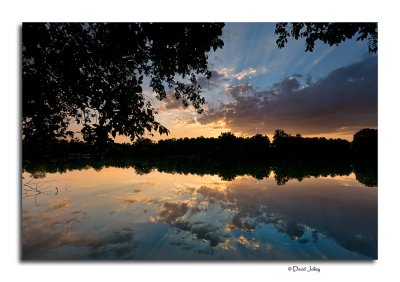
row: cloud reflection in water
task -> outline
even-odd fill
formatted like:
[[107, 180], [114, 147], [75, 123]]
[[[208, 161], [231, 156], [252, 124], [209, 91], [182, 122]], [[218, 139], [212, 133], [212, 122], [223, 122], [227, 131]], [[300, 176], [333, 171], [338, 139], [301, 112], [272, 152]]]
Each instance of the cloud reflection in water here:
[[[377, 257], [377, 189], [366, 188], [356, 181], [354, 176], [318, 178], [305, 179], [301, 182], [291, 180], [284, 186], [277, 186], [273, 178], [259, 180], [244, 176], [231, 181], [223, 181], [216, 176], [176, 175], [154, 172], [147, 175], [136, 175], [130, 170], [109, 168], [119, 174], [110, 180], [101, 176], [109, 169], [85, 175], [93, 175], [93, 181], [85, 187], [79, 180], [79, 175], [84, 175], [84, 171], [48, 175], [48, 179], [56, 179], [62, 183], [66, 180], [74, 193], [54, 197], [43, 206], [37, 207], [28, 199], [24, 199], [22, 218], [22, 259], [310, 259], [372, 259]], [[102, 191], [100, 196], [94, 197], [97, 191]], [[157, 184], [145, 185], [155, 180]], [[118, 187], [116, 183], [128, 183]]]

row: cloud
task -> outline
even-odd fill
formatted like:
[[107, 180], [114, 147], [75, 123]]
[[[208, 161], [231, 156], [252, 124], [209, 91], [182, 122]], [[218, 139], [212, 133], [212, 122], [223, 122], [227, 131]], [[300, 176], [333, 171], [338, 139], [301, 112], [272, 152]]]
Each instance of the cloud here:
[[203, 116], [197, 119], [203, 125], [219, 121], [224, 121], [227, 127], [233, 131], [250, 134], [261, 133], [272, 133], [275, 129], [279, 128], [304, 134], [313, 134], [354, 132], [365, 127], [377, 127], [377, 57], [373, 56], [362, 61], [335, 70], [324, 78], [314, 82], [308, 76], [306, 85], [301, 85], [298, 79], [299, 74], [285, 78], [268, 89], [258, 91], [250, 83], [244, 83], [237, 85], [230, 85], [225, 87], [225, 91], [234, 100], [217, 108], [212, 108]]
[[[229, 68], [225, 67], [218, 70], [212, 70], [209, 78], [203, 77], [198, 77], [197, 80], [198, 84], [203, 88], [203, 95], [205, 95], [207, 101], [209, 102], [213, 100], [212, 97], [207, 97], [214, 94], [218, 96], [213, 98], [217, 99], [221, 99], [221, 97], [218, 97], [220, 92], [224, 90], [226, 92], [232, 92], [232, 95], [235, 95], [234, 91], [240, 91], [244, 92], [246, 87], [250, 88], [250, 84], [246, 83], [238, 86], [229, 86], [229, 83], [246, 78], [250, 78], [256, 75], [262, 74], [266, 73], [270, 71], [266, 66], [260, 66], [255, 69], [253, 68], [249, 68], [245, 69], [238, 73], [234, 72], [235, 68], [233, 67]], [[173, 90], [168, 90], [166, 98], [161, 101], [161, 109], [167, 110], [178, 109], [188, 109], [183, 104], [181, 99], [176, 99]], [[226, 87], [230, 87], [233, 89], [226, 89]], [[242, 87], [242, 90], [238, 89], [238, 87]]]
[[115, 230], [107, 230], [96, 235], [86, 235], [80, 234], [76, 228], [76, 224], [79, 222], [78, 217], [86, 216], [84, 212], [76, 211], [62, 216], [58, 213], [50, 213], [43, 215], [33, 214], [27, 210], [23, 210], [22, 215], [22, 221], [23, 225], [22, 232], [22, 259], [46, 260], [57, 259], [130, 259], [134, 258], [137, 245], [134, 239], [134, 234], [132, 230], [128, 228], [123, 228]]
[[239, 85], [233, 86], [229, 85], [224, 88], [225, 92], [229, 94], [233, 97], [236, 98], [240, 95], [242, 95], [248, 92], [254, 92], [254, 90], [252, 84], [248, 83], [244, 83]]
[[243, 70], [243, 71], [236, 74], [235, 77], [236, 79], [241, 80], [245, 78], [246, 77], [250, 77], [256, 74], [257, 72], [256, 70], [252, 68], [247, 68], [249, 69]]
[[51, 210], [55, 210], [67, 208], [71, 205], [71, 201], [69, 199], [65, 198], [60, 198], [62, 199], [57, 199], [50, 203], [50, 208]]
[[165, 99], [162, 100], [162, 106], [163, 108], [168, 110], [175, 109], [185, 109], [185, 107], [183, 104], [181, 99], [176, 99], [175, 95], [174, 97], [174, 93], [171, 89], [171, 91], [168, 91], [168, 92]]
[[[258, 231], [267, 225], [271, 227], [270, 231], [279, 232], [285, 234], [287, 238], [300, 244], [308, 243], [312, 240], [316, 241], [329, 239], [347, 249], [371, 257], [376, 257], [376, 201], [372, 200], [377, 195], [368, 193], [368, 203], [354, 210], [355, 199], [359, 197], [359, 193], [347, 187], [339, 187], [330, 181], [323, 182], [311, 181], [299, 185], [304, 189], [297, 189], [291, 193], [275, 188], [274, 179], [264, 179], [261, 186], [259, 181], [252, 178], [244, 177], [234, 182], [198, 187], [188, 186], [180, 187], [186, 192], [186, 200], [159, 202], [160, 211], [156, 219], [169, 224], [179, 230], [184, 231], [171, 244], [193, 252], [205, 242], [218, 253], [219, 249], [234, 249], [239, 245], [255, 250], [265, 247], [264, 240], [257, 236]], [[345, 195], [345, 201], [336, 202], [332, 201], [336, 196], [339, 188]], [[320, 217], [318, 211], [325, 206], [325, 212], [330, 221]], [[368, 218], [372, 218], [371, 224], [364, 224]], [[193, 235], [201, 242], [193, 243]], [[354, 224], [343, 224], [343, 220]], [[271, 247], [278, 246], [273, 241]]]
[[226, 73], [219, 71], [213, 70], [211, 71], [211, 75], [208, 79], [205, 77], [199, 77], [198, 80], [199, 85], [203, 88], [212, 88], [219, 87], [224, 83], [228, 82], [230, 80], [229, 77], [231, 74]]
[[223, 75], [225, 76], [223, 77], [232, 78], [233, 76], [233, 72], [235, 68], [233, 67], [223, 67], [225, 68], [221, 68], [218, 72]]
[[260, 74], [264, 74], [271, 71], [265, 66], [261, 66], [255, 69], [251, 67], [243, 70], [240, 72], [233, 75], [239, 81], [244, 79], [245, 78], [251, 78], [255, 76]]
[[212, 75], [216, 78], [222, 78], [226, 81], [233, 79], [239, 80], [239, 81], [244, 79], [245, 78], [249, 77], [249, 78], [253, 77], [257, 75], [264, 74], [270, 72], [270, 71], [267, 67], [262, 65], [262, 66], [257, 67], [255, 68], [251, 67], [244, 69], [239, 72], [233, 72], [235, 71], [235, 67], [226, 67], [222, 68], [217, 71], [212, 71]]
[[166, 202], [164, 203], [163, 204], [163, 208], [159, 215], [159, 220], [162, 221], [166, 222], [170, 224], [174, 223], [178, 219], [186, 214], [188, 210], [188, 204], [186, 203], [172, 202]]
[[116, 197], [114, 199], [125, 202], [133, 204], [137, 203], [140, 199], [139, 197], [128, 195], [124, 196]]
[[[198, 77], [197, 80], [198, 84], [203, 88], [203, 92], [212, 89], [217, 89], [223, 87], [224, 84], [229, 83], [230, 79], [227, 74], [230, 71], [222, 69], [224, 70], [220, 71], [212, 70], [210, 78], [202, 77]], [[167, 92], [166, 98], [161, 101], [161, 109], [167, 110], [178, 109], [182, 110], [183, 109], [188, 109], [188, 107], [185, 107], [182, 102], [182, 99], [177, 99], [174, 95], [174, 90], [172, 89]], [[191, 103], [189, 103], [190, 108]]]
[[299, 89], [300, 85], [299, 81], [294, 77], [292, 76], [286, 78], [280, 82], [273, 85], [272, 89], [274, 93], [287, 94], [289, 94], [298, 89]]

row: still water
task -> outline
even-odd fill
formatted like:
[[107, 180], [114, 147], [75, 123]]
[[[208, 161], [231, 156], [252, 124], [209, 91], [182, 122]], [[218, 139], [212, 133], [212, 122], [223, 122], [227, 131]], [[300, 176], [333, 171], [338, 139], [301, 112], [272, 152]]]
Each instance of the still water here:
[[31, 173], [23, 172], [22, 207], [22, 259], [32, 260], [234, 260], [353, 259], [377, 259], [377, 187], [368, 187], [356, 180], [354, 172], [346, 176], [311, 177], [300, 180], [292, 179], [278, 186], [272, 170], [267, 178], [257, 179], [248, 175], [237, 176], [232, 180], [227, 180], [217, 175], [178, 174], [161, 172], [155, 169], [145, 175], [130, 168], [109, 167], [100, 169], [87, 168], [59, 173], [47, 173], [40, 178], [33, 178]]

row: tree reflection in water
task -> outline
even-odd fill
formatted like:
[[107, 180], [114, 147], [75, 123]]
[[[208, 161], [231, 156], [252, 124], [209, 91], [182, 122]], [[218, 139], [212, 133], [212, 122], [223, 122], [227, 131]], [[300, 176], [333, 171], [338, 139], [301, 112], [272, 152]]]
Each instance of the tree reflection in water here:
[[147, 174], [155, 170], [160, 172], [184, 174], [208, 175], [218, 175], [224, 180], [233, 180], [239, 176], [249, 175], [257, 179], [261, 179], [268, 178], [273, 170], [275, 179], [277, 185], [283, 185], [290, 180], [295, 179], [301, 181], [306, 178], [314, 177], [339, 176], [344, 176], [349, 175], [354, 172], [358, 181], [366, 186], [371, 187], [377, 186], [377, 162], [365, 162], [335, 161], [305, 161], [297, 160], [275, 161], [264, 161], [221, 159], [197, 158], [160, 158], [156, 159], [152, 158], [148, 159], [128, 158], [112, 159], [91, 157], [91, 158], [54, 159], [50, 160], [25, 160], [23, 167], [24, 171], [31, 173], [34, 177], [43, 178], [46, 173], [64, 173], [68, 171], [86, 169], [91, 167], [97, 170], [108, 167], [129, 168], [133, 168], [138, 175]]

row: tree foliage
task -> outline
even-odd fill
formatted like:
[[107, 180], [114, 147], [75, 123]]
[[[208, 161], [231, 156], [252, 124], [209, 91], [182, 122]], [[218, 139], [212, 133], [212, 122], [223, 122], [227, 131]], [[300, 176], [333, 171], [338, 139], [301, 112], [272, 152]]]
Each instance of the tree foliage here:
[[83, 125], [81, 133], [87, 143], [106, 143], [111, 141], [110, 135], [115, 138], [118, 134], [130, 137], [132, 141], [148, 132], [157, 131], [161, 134], [168, 134], [168, 130], [154, 119], [156, 112], [151, 99], [143, 93], [142, 85], [146, 79], [160, 101], [166, 97], [168, 89], [172, 90], [176, 99], [181, 99], [184, 105], [192, 104], [200, 113], [204, 103], [197, 77], [202, 76], [210, 77], [210, 72], [207, 67], [208, 51], [224, 47], [221, 38], [223, 23], [175, 23], [27, 23], [23, 25], [22, 42], [22, 64], [23, 102], [22, 117], [23, 142], [46, 143], [74, 136], [74, 132], [70, 131], [70, 125], [74, 123]]
[[342, 160], [349, 159], [351, 151], [351, 143], [346, 140], [338, 138], [335, 139], [322, 137], [302, 137], [299, 133], [293, 136], [280, 129], [276, 129], [273, 138], [273, 143], [272, 143], [275, 155], [282, 159], [295, 159], [332, 160]]
[[291, 36], [293, 39], [306, 38], [306, 51], [314, 51], [315, 41], [319, 40], [331, 46], [334, 45], [338, 45], [348, 39], [354, 38], [352, 36], [357, 36], [356, 41], [368, 39], [368, 48], [370, 53], [376, 53], [378, 49], [378, 38], [377, 23], [291, 23], [281, 22], [276, 24], [275, 33], [279, 36], [276, 42], [279, 48], [283, 48]]
[[378, 155], [378, 133], [377, 129], [364, 128], [356, 133], [353, 137], [353, 143], [352, 141], [354, 154], [355, 154], [364, 158], [368, 158], [377, 159]]

